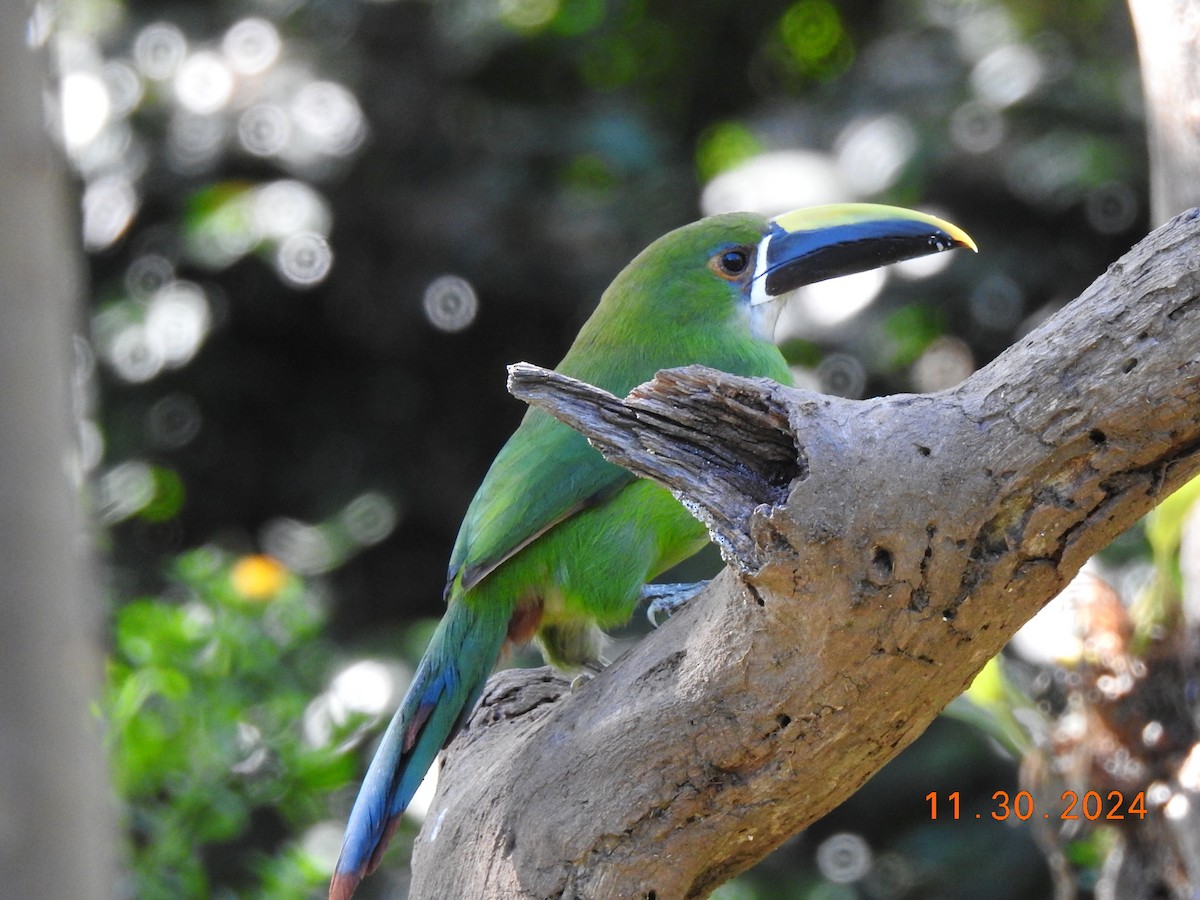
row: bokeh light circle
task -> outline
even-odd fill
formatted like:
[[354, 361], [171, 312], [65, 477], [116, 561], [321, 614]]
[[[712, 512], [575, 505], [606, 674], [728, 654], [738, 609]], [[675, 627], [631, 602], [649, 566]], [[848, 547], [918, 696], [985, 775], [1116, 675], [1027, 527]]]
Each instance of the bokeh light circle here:
[[831, 836], [819, 845], [816, 852], [816, 862], [823, 876], [831, 882], [845, 884], [859, 880], [869, 872], [872, 864], [872, 854], [868, 844], [864, 838], [857, 834], [843, 832]]
[[158, 81], [166, 80], [174, 74], [186, 55], [187, 43], [182, 31], [175, 25], [165, 22], [158, 22], [149, 25], [140, 31], [133, 44], [133, 57], [138, 69], [148, 78]]
[[275, 265], [281, 277], [293, 287], [310, 287], [322, 282], [328, 275], [332, 267], [333, 253], [328, 241], [320, 234], [305, 231], [291, 235], [280, 244], [275, 257]]
[[456, 275], [443, 275], [430, 282], [423, 294], [422, 304], [426, 317], [435, 328], [452, 333], [464, 330], [473, 322], [478, 310], [478, 296], [472, 285], [467, 280]]

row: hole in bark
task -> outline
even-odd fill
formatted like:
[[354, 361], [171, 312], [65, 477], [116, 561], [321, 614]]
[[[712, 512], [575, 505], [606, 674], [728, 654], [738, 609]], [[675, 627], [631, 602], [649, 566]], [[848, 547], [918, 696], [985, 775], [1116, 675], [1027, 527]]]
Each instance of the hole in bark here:
[[747, 583], [746, 587], [748, 591], [754, 599], [757, 605], [761, 607], [765, 607], [765, 601], [761, 595], [752, 584]]
[[917, 445], [917, 450], [920, 455], [927, 457], [931, 455], [931, 450], [929, 447], [921, 445]]
[[882, 579], [890, 579], [894, 571], [894, 562], [892, 554], [888, 549], [877, 546], [874, 550], [872, 562], [876, 572]]
[[791, 722], [790, 716], [783, 714], [779, 714], [776, 718], [778, 724], [781, 729], [787, 727]]
[[1107, 438], [1104, 432], [1098, 429], [1094, 429], [1089, 432], [1089, 438], [1093, 444], [1102, 444], [1106, 442]]
[[1139, 361], [1135, 358], [1129, 358], [1122, 364], [1121, 368], [1122, 374], [1129, 374], [1137, 365]]
[[646, 895], [646, 900], [657, 900], [657, 895], [655, 890], [649, 890]]
[[949, 607], [943, 610], [942, 615], [944, 621], [952, 621], [956, 618], [957, 612], [953, 607]]

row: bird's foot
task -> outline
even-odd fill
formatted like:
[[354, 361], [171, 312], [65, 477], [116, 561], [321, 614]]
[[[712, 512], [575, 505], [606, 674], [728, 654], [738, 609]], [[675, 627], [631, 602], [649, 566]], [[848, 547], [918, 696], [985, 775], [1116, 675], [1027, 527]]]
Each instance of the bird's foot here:
[[704, 589], [709, 582], [704, 581], [695, 583], [649, 584], [642, 586], [640, 600], [648, 603], [646, 614], [652, 626], [657, 629], [661, 623], [658, 617], [670, 618]]
[[589, 682], [605, 668], [608, 663], [603, 659], [598, 659], [593, 661], [583, 663], [583, 669], [575, 675], [570, 684], [570, 690], [573, 694]]
[[570, 692], [575, 693], [594, 678], [594, 673], [588, 672], [580, 672], [575, 675], [570, 684]]

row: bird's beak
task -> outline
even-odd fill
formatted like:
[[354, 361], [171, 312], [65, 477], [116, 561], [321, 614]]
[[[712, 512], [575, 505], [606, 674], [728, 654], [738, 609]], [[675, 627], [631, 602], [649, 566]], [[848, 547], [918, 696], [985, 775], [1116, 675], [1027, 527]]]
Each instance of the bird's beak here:
[[773, 219], [759, 245], [751, 304], [755, 306], [783, 296], [805, 285], [959, 247], [977, 250], [974, 241], [958, 227], [930, 215], [902, 208], [872, 204], [845, 204], [814, 207], [788, 212]]

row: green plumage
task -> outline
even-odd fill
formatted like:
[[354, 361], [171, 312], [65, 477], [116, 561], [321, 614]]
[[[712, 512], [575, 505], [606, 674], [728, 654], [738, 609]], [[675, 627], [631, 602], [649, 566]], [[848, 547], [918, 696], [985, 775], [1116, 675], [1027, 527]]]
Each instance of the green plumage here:
[[[562, 641], [559, 636], [621, 624], [629, 618], [645, 581], [699, 550], [707, 540], [704, 529], [665, 489], [635, 479], [625, 470], [604, 460], [582, 435], [533, 408], [495, 459], [467, 512], [450, 559], [449, 602], [515, 605], [540, 601], [543, 605], [539, 645], [555, 665], [577, 666], [597, 662], [598, 642]], [[776, 347], [753, 337], [736, 299], [739, 288], [710, 271], [707, 261], [724, 247], [756, 244], [761, 237], [764, 219], [743, 214], [715, 217], [668, 235], [648, 247], [615, 279], [556, 370], [622, 396], [664, 368], [702, 363], [724, 371], [790, 381], [788, 366]]]
[[[645, 582], [699, 550], [707, 542], [704, 528], [665, 490], [603, 460], [581, 435], [538, 410], [530, 410], [494, 461], [465, 516], [451, 556], [446, 591], [448, 607], [400, 707], [384, 735], [352, 811], [329, 894], [336, 900], [347, 899], [362, 876], [377, 865], [391, 830], [458, 721], [469, 711], [506, 642], [536, 639], [548, 661], [570, 669], [599, 663], [604, 629], [629, 620]], [[556, 370], [621, 396], [665, 369], [700, 363], [730, 373], [790, 381], [788, 366], [770, 338], [779, 303], [800, 284], [970, 243], [960, 231], [931, 217], [887, 207], [854, 205], [798, 211], [771, 220], [745, 213], [716, 216], [676, 230], [650, 245], [615, 278]]]

